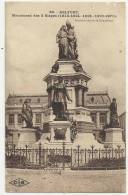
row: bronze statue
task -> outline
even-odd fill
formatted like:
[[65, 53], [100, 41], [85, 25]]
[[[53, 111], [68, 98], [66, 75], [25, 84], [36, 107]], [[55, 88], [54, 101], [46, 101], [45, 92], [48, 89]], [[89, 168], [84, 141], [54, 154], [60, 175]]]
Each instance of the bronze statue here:
[[67, 28], [67, 32], [68, 46], [68, 59], [77, 59], [78, 58], [77, 43], [76, 34], [75, 36], [74, 28], [68, 20], [67, 20], [66, 24]]
[[58, 42], [59, 50], [59, 59], [68, 60], [73, 60], [78, 58], [77, 45], [77, 41], [76, 36], [74, 30], [74, 28], [68, 20], [67, 19], [66, 25], [67, 26], [63, 25], [62, 26], [57, 34], [56, 39], [57, 44]]
[[64, 84], [63, 83], [63, 77], [60, 76], [58, 79], [58, 83], [54, 85], [53, 90], [53, 96], [52, 103], [53, 115], [54, 113], [56, 117], [55, 120], [67, 120], [67, 102], [66, 97], [69, 101], [73, 101], [70, 98], [66, 88]]
[[23, 104], [22, 108], [22, 112], [21, 116], [23, 121], [25, 121], [26, 125], [26, 128], [32, 128], [33, 126], [33, 121], [32, 123], [33, 115], [32, 110], [29, 104], [29, 100], [27, 99], [26, 99]]
[[52, 66], [52, 68], [51, 72], [53, 73], [57, 73], [59, 69], [59, 65], [60, 64], [56, 63]]
[[117, 99], [113, 98], [112, 103], [110, 105], [110, 123], [109, 127], [114, 128], [119, 127], [119, 123], [117, 111], [117, 105], [116, 100]]
[[56, 37], [56, 42], [58, 43], [59, 47], [59, 59], [66, 59], [68, 54], [68, 47], [67, 32], [66, 27], [64, 24], [60, 29]]

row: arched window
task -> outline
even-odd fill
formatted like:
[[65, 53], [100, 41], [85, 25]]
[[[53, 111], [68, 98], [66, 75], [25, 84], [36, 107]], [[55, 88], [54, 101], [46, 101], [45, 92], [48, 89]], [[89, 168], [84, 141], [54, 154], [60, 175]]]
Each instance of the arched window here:
[[94, 97], [92, 95], [91, 99], [91, 102], [94, 103]]

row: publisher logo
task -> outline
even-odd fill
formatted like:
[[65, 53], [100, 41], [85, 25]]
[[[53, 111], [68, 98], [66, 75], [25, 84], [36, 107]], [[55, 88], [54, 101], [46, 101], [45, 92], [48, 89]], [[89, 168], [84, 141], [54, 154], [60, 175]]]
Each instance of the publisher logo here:
[[19, 178], [18, 178], [14, 180], [13, 180], [10, 182], [9, 183], [17, 187], [21, 187], [26, 185], [30, 183], [29, 182], [23, 179]]

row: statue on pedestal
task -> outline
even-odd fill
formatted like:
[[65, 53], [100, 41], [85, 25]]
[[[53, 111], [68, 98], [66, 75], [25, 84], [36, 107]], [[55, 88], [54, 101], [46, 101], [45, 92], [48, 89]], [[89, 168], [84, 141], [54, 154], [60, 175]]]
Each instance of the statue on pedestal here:
[[67, 102], [66, 98], [70, 101], [72, 101], [69, 96], [68, 92], [65, 86], [65, 84], [63, 84], [63, 77], [60, 76], [58, 79], [58, 83], [55, 84], [53, 88], [53, 95], [52, 104], [53, 114], [55, 114], [56, 118], [54, 119], [60, 121], [64, 120], [67, 120]]
[[58, 42], [59, 50], [59, 59], [64, 60], [76, 60], [78, 58], [77, 45], [77, 41], [76, 36], [74, 30], [74, 28], [68, 20], [67, 19], [66, 25], [67, 26], [63, 25], [62, 26], [57, 34], [56, 39], [57, 44]]
[[29, 104], [29, 100], [27, 99], [26, 99], [23, 104], [22, 108], [22, 112], [21, 116], [23, 121], [25, 121], [26, 125], [26, 128], [32, 128], [33, 126], [33, 121], [32, 123], [33, 115], [32, 110]]
[[120, 127], [119, 126], [119, 124], [117, 110], [117, 105], [116, 100], [117, 99], [113, 98], [112, 103], [110, 105], [110, 123], [109, 127], [112, 128]]

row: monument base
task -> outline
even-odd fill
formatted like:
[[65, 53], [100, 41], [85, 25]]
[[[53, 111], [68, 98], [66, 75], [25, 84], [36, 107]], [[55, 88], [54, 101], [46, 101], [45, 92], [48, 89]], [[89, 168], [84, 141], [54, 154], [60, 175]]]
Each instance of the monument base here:
[[34, 144], [33, 143], [33, 148], [36, 149], [38, 149], [40, 144], [42, 145], [40, 146], [44, 149], [63, 149], [65, 146], [65, 149], [70, 149], [74, 146], [73, 145], [72, 143], [64, 142], [55, 142], [51, 143], [49, 142], [45, 142], [41, 140], [39, 140], [39, 141]]
[[31, 148], [34, 143], [35, 143], [37, 139], [36, 138], [36, 130], [33, 128], [23, 128], [19, 130], [18, 131], [20, 135], [19, 136], [18, 144], [18, 148], [25, 148], [26, 146], [26, 145]]
[[124, 141], [123, 143], [122, 135], [123, 129], [119, 128], [109, 128], [105, 130], [106, 134], [106, 136], [104, 146], [111, 147], [115, 147], [120, 146], [124, 148], [125, 146]]
[[91, 148], [92, 144], [94, 147], [94, 148], [99, 149], [99, 148], [103, 148], [104, 146], [105, 145], [101, 144], [98, 142], [97, 141], [94, 136], [91, 132], [86, 132], [88, 133], [79, 133], [76, 138], [73, 144], [73, 147], [75, 147], [79, 145], [80, 145], [81, 148], [86, 149], [84, 148], [88, 149]]
[[95, 127], [94, 123], [90, 122], [86, 122], [83, 121], [79, 122], [78, 123], [78, 133], [75, 140], [74, 139], [73, 147], [80, 145], [83, 148], [91, 148], [92, 145], [96, 147], [94, 148], [103, 148], [103, 144], [101, 144], [96, 140], [94, 134], [93, 136], [93, 131], [95, 128]]
[[62, 142], [70, 143], [71, 141], [71, 137], [70, 132], [71, 122], [67, 121], [53, 121], [49, 123], [50, 133], [50, 143], [64, 143]]
[[71, 122], [69, 121], [51, 121], [53, 122], [49, 122], [49, 129], [47, 133], [43, 133], [39, 141], [34, 144], [33, 145], [34, 148], [38, 148], [38, 145], [41, 144], [43, 148], [58, 148], [62, 149], [64, 143], [67, 149], [67, 147], [71, 148], [72, 146], [71, 140], [71, 136], [70, 132]]

